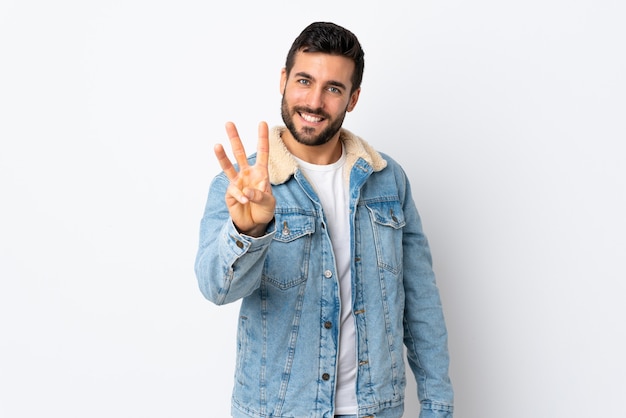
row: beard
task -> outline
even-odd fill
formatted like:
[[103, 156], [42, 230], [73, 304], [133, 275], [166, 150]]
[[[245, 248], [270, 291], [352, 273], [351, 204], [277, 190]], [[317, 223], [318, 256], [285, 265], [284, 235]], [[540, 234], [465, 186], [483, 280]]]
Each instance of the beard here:
[[[304, 145], [313, 146], [318, 146], [329, 142], [340, 129], [344, 121], [347, 109], [338, 118], [333, 121], [327, 113], [320, 109], [313, 109], [297, 106], [290, 109], [283, 94], [281, 105], [281, 115], [285, 125], [296, 141]], [[318, 135], [314, 135], [314, 128], [309, 127], [305, 127], [298, 131], [294, 123], [292, 115], [298, 113], [306, 113], [318, 115], [331, 123], [322, 131]]]

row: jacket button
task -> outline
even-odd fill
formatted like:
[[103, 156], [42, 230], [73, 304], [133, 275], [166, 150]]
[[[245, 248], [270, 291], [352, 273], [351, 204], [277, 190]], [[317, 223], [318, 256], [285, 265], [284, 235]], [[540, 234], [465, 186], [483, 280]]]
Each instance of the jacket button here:
[[330, 379], [330, 375], [328, 373], [324, 373], [322, 376], [322, 379], [326, 381], [328, 381]]
[[244, 247], [243, 241], [242, 243], [240, 240], [237, 240], [236, 243], [237, 247], [241, 249], [242, 248]]
[[324, 273], [324, 276], [327, 278], [331, 278], [332, 276], [332, 272], [330, 270], [326, 270]]
[[327, 329], [333, 328], [332, 327], [332, 323], [331, 321], [327, 321], [324, 323], [324, 327]]

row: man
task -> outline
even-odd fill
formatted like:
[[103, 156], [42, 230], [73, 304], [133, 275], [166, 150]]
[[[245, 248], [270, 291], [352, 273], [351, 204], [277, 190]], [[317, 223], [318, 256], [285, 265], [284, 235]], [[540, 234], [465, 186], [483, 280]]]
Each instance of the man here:
[[428, 248], [406, 175], [398, 164], [341, 126], [346, 113], [354, 109], [358, 101], [364, 65], [364, 53], [356, 37], [350, 31], [331, 23], [320, 22], [309, 25], [294, 41], [281, 74], [282, 117], [286, 126], [269, 129], [266, 123], [260, 123], [257, 154], [247, 158], [234, 123], [225, 125], [237, 166], [231, 162], [220, 144], [214, 150], [223, 172], [212, 181], [201, 227], [195, 270], [204, 297], [219, 305], [241, 300], [238, 328], [235, 382], [232, 400], [233, 417], [313, 418], [352, 417], [400, 418], [404, 409], [405, 375], [403, 343], [416, 379], [421, 407], [420, 418], [452, 418], [453, 393], [448, 374], [447, 333]]

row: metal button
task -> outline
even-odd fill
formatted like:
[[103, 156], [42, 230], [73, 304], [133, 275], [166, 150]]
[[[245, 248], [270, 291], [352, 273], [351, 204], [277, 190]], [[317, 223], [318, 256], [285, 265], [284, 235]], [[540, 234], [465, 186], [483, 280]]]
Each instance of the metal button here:
[[396, 223], [398, 223], [398, 220], [394, 213], [392, 209], [390, 209], [390, 213], [392, 220]]
[[331, 278], [333, 274], [332, 273], [330, 270], [326, 270], [324, 273], [324, 276], [327, 278]]
[[238, 248], [243, 248], [244, 246], [243, 242], [239, 240], [238, 241], [237, 239], [236, 244]]
[[331, 321], [327, 321], [324, 323], [324, 327], [327, 329], [333, 328], [332, 327], [332, 323]]
[[328, 381], [330, 379], [330, 375], [328, 373], [324, 373], [322, 376], [322, 379], [326, 381]]

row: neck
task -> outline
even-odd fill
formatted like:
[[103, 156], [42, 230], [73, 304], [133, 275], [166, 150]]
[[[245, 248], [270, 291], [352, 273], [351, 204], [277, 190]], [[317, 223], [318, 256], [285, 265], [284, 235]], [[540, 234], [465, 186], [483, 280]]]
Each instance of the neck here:
[[287, 128], [282, 134], [281, 137], [288, 151], [296, 157], [311, 164], [322, 165], [332, 164], [340, 159], [342, 152], [342, 146], [339, 132], [329, 141], [325, 144], [312, 146], [303, 144], [295, 140]]

